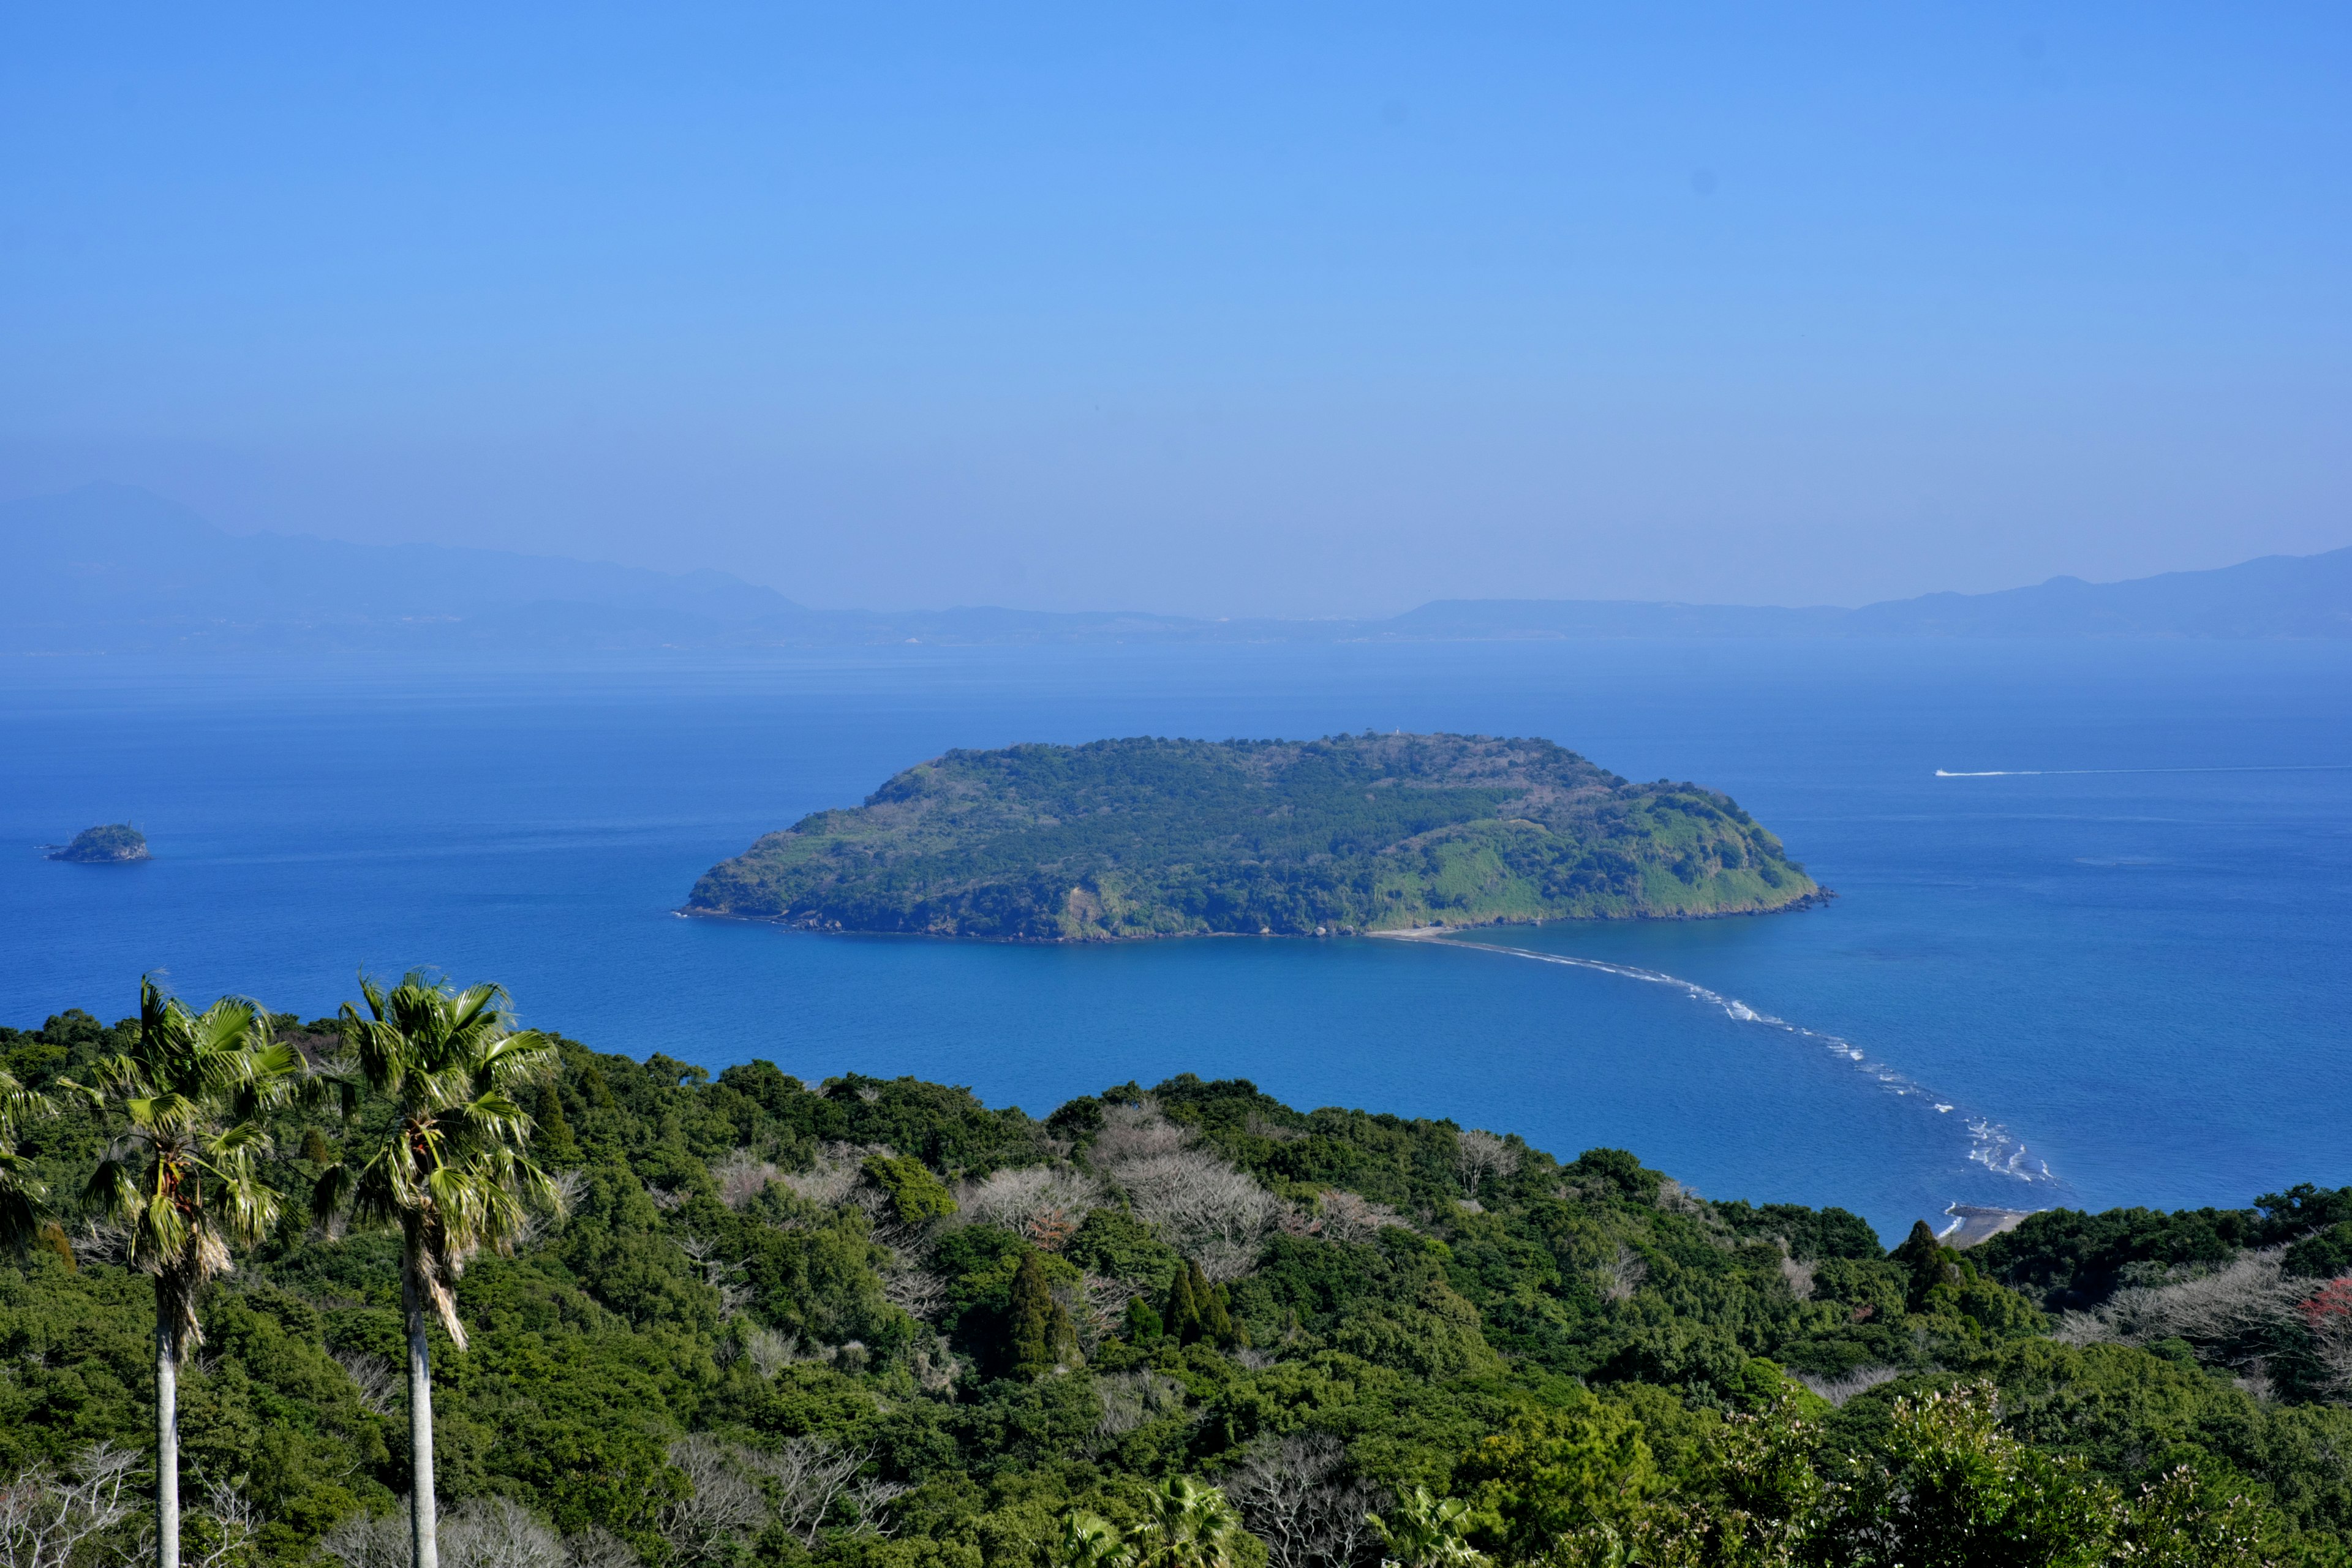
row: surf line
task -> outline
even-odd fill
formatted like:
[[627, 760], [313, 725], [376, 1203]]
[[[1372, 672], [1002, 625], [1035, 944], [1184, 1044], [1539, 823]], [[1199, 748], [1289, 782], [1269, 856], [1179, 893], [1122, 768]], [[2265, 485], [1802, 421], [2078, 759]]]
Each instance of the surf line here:
[[[1473, 950], [1596, 972], [1677, 990], [1695, 1001], [1718, 1009], [1734, 1021], [1774, 1029], [1815, 1045], [1874, 1080], [1884, 1091], [1901, 1099], [1916, 1100], [1940, 1115], [1955, 1114], [1956, 1105], [1935, 1095], [1909, 1077], [1878, 1061], [1845, 1038], [1790, 1023], [1695, 983], [1655, 970], [1494, 943], [1446, 939], [1433, 945]], [[2059, 1179], [2045, 1163], [2030, 1158], [2025, 1143], [2013, 1136], [2003, 1125], [1984, 1116], [1960, 1112], [1970, 1137], [1969, 1159], [1992, 1172], [2029, 1184], [2056, 1184]], [[1370, 933], [1385, 938], [1429, 942], [1444, 934], [1444, 927]]]
[[2294, 764], [2230, 766], [2192, 766], [2149, 768], [2113, 768], [1954, 771], [1937, 769], [1934, 775], [1938, 778], [1980, 778], [2022, 776], [2077, 776], [2105, 774], [2150, 774], [2322, 771], [2352, 771], [2352, 763], [2339, 764]]

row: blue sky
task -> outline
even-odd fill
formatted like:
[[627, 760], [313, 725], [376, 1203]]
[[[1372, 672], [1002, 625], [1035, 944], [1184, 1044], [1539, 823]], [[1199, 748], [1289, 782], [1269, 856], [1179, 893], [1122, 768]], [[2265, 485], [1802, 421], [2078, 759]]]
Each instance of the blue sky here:
[[815, 605], [1124, 606], [1213, 614], [1378, 613], [1438, 596], [1620, 596], [1809, 604], [2197, 566], [2350, 544], [2352, 14], [2328, 5], [1352, 5], [35, 8], [0, 12], [0, 497], [104, 479], [151, 485], [234, 528], [472, 543], [740, 572]]

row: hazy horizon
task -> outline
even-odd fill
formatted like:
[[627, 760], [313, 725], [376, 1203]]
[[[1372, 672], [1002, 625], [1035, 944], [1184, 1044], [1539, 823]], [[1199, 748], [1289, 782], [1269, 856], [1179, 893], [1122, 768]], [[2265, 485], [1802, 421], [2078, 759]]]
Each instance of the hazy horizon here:
[[0, 184], [8, 210], [0, 278], [0, 499], [108, 481], [152, 488], [231, 531], [481, 546], [678, 571], [716, 567], [818, 607], [977, 605], [1228, 616], [1377, 616], [1440, 598], [1620, 599], [1812, 606], [2200, 569], [2351, 543], [2344, 271], [2352, 180], [2340, 108], [2352, 19], [2317, 5], [2232, 15], [2165, 6], [2095, 17], [2005, 5], [1948, 14], [1696, 12], [1581, 17], [1500, 5], [1149, 16], [1069, 10], [453, 14], [17, 14], [0, 26]]

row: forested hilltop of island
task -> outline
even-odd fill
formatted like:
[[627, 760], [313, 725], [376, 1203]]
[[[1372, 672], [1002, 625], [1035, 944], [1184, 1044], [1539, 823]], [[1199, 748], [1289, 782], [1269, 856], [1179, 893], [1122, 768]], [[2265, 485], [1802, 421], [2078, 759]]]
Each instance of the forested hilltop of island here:
[[1801, 905], [1823, 895], [1775, 837], [1728, 797], [1687, 783], [1632, 784], [1547, 740], [1366, 733], [1307, 742], [1132, 739], [952, 752], [895, 775], [856, 808], [817, 812], [709, 871], [691, 890], [686, 912], [781, 920], [820, 929], [1062, 942], [1213, 933], [1318, 935], [1561, 919], [1678, 918], [1768, 911]]
[[[153, 1561], [159, 1313], [187, 1330], [175, 1403], [185, 1568], [408, 1568], [411, 1489], [437, 1488], [441, 1568], [2249, 1568], [2352, 1561], [2352, 1189], [2290, 1188], [2240, 1210], [2047, 1212], [1961, 1254], [1917, 1225], [1893, 1249], [1847, 1211], [1706, 1199], [1617, 1149], [1558, 1159], [1505, 1132], [1348, 1109], [1295, 1110], [1241, 1080], [1118, 1084], [1036, 1117], [914, 1079], [799, 1080], [764, 1061], [704, 1070], [506, 1030], [494, 994], [410, 986], [335, 1021], [158, 1003], [114, 1026], [79, 1011], [1, 1038], [0, 1514], [12, 1563], [55, 1568]], [[138, 1198], [175, 1168], [140, 1121], [167, 1079], [206, 1139], [206, 1174], [152, 1208]], [[202, 1267], [152, 1271], [157, 1213], [205, 1227], [169, 1233]], [[489, 1099], [410, 1131], [447, 1082], [490, 1084]], [[429, 1363], [428, 1449], [416, 1443], [402, 1369]], [[289, 1091], [320, 1079], [360, 1090], [345, 1103]], [[435, 1173], [395, 1190], [369, 1184], [393, 1167]]]

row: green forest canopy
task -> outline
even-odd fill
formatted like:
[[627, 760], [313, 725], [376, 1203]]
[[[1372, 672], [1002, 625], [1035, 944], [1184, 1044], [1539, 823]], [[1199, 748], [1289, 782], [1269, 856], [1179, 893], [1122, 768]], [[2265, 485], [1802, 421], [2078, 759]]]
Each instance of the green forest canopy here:
[[1304, 742], [1134, 739], [952, 752], [895, 775], [857, 808], [818, 812], [706, 873], [689, 895], [688, 912], [778, 919], [825, 929], [1044, 940], [1101, 940], [1205, 932], [1307, 934], [1517, 921], [1679, 916], [1763, 911], [1804, 903], [1821, 891], [1771, 834], [1727, 797], [1689, 784], [1634, 784], [1546, 740], [1365, 733]]
[[[1619, 1150], [1559, 1161], [1509, 1136], [1351, 1110], [1293, 1110], [1240, 1081], [1120, 1085], [1035, 1119], [941, 1085], [850, 1076], [807, 1087], [764, 1061], [705, 1072], [660, 1055], [642, 1063], [563, 1041], [562, 1078], [538, 1094], [536, 1147], [572, 1196], [512, 1258], [482, 1257], [458, 1286], [472, 1348], [435, 1352], [442, 1489], [462, 1530], [504, 1499], [585, 1563], [1046, 1564], [1073, 1508], [1132, 1521], [1154, 1482], [1189, 1475], [1225, 1488], [1251, 1529], [1243, 1563], [1377, 1562], [1380, 1542], [1331, 1531], [1416, 1486], [1470, 1501], [1471, 1542], [1507, 1563], [1603, 1562], [1608, 1541], [1651, 1542], [1645, 1561], [1752, 1562], [1741, 1542], [1779, 1540], [1791, 1561], [1871, 1562], [1926, 1531], [1953, 1562], [2104, 1563], [2137, 1542], [2173, 1544], [2136, 1563], [2343, 1562], [2352, 1543], [2351, 1191], [2300, 1187], [2241, 1210], [2049, 1212], [1961, 1257], [1919, 1229], [1893, 1252], [1846, 1211], [1705, 1200]], [[261, 1521], [248, 1560], [291, 1566], [346, 1552], [404, 1491], [396, 1237], [322, 1238], [301, 1226], [308, 1188], [363, 1128], [286, 1111], [266, 1168], [289, 1217], [204, 1304], [207, 1350], [181, 1384], [191, 1496], [244, 1498]], [[0, 1271], [0, 1479], [146, 1436], [152, 1310], [146, 1280], [111, 1259], [104, 1228], [76, 1222]], [[0, 1066], [37, 1089], [121, 1046], [121, 1033], [78, 1011], [0, 1037]], [[27, 1152], [56, 1190], [73, 1191], [104, 1142], [89, 1111], [70, 1108], [35, 1131]], [[749, 1477], [757, 1517], [729, 1527], [711, 1510]], [[331, 1053], [333, 1026], [284, 1018], [279, 1035]], [[1933, 1511], [1958, 1497], [1973, 1523]]]

